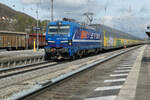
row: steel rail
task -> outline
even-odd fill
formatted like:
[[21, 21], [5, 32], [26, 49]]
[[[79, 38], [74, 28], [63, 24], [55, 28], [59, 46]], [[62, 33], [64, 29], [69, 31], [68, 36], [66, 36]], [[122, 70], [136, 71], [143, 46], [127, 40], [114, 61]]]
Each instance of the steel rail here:
[[22, 65], [23, 66], [18, 66], [11, 68], [4, 68], [0, 69], [0, 73], [2, 73], [15, 70], [20, 69], [26, 68], [38, 65], [48, 63], [50, 63], [46, 61], [42, 61], [42, 62], [30, 64]]
[[[60, 62], [61, 63], [56, 63], [43, 66], [40, 67], [36, 67], [31, 69], [27, 69], [20, 71], [8, 74], [4, 75], [0, 75], [0, 79], [1, 79], [5, 78], [10, 77], [21, 74], [33, 71], [46, 68], [51, 67], [62, 63]], [[23, 67], [24, 66], [20, 67], [18, 67], [11, 69], [7, 69], [3, 71], [10, 71], [18, 69], [20, 70], [20, 69], [32, 67], [38, 65], [39, 66], [39, 64], [34, 64], [36, 65], [31, 65], [30, 67], [30, 65]], [[43, 64], [41, 63], [40, 63], [41, 65]]]

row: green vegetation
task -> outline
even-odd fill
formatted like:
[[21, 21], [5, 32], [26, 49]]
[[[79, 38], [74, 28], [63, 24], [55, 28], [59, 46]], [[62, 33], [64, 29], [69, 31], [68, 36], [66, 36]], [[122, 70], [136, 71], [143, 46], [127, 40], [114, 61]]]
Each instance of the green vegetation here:
[[20, 31], [24, 32], [27, 28], [31, 33], [32, 29], [32, 26], [35, 25], [36, 25], [36, 19], [35, 19], [32, 17], [26, 14], [19, 12], [16, 11], [3, 4], [0, 4], [0, 30], [15, 31]]

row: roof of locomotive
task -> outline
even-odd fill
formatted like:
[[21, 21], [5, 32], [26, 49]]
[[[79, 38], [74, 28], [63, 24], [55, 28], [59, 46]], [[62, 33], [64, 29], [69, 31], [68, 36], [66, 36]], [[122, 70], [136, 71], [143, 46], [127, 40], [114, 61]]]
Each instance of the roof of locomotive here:
[[48, 25], [48, 26], [53, 25], [62, 25], [60, 24], [67, 25], [81, 25], [77, 22], [67, 21], [52, 21], [54, 22], [50, 22]]
[[[78, 22], [68, 21], [55, 21], [51, 22], [47, 25], [49, 26], [53, 25], [51, 26], [55, 25], [54, 26], [56, 25], [61, 25], [59, 26], [64, 25], [70, 25], [77, 26], [84, 29], [88, 29], [95, 30], [96, 32], [95, 28], [92, 27], [87, 25], [83, 25]], [[60, 23], [61, 24], [59, 24], [59, 23]]]

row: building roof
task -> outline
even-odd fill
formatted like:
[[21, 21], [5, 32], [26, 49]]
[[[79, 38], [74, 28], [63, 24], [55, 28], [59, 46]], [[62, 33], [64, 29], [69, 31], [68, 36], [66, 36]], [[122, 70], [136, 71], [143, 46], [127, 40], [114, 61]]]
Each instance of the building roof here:
[[9, 34], [28, 34], [25, 32], [20, 32], [8, 31], [0, 31], [0, 33], [6, 34], [4, 33]]
[[150, 32], [146, 32], [146, 33], [150, 38]]

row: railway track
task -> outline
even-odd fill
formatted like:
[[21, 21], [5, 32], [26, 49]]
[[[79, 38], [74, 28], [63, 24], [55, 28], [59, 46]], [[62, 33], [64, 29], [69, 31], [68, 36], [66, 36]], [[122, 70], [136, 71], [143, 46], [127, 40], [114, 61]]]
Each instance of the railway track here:
[[19, 66], [11, 68], [6, 68], [0, 69], [0, 79], [1, 79], [14, 76], [17, 75], [29, 72], [34, 71], [41, 69], [42, 69], [54, 66], [60, 64], [67, 62], [69, 61], [65, 61], [61, 62], [63, 61], [58, 62], [50, 61], [51, 62], [45, 61], [41, 62], [32, 64], [24, 65], [26, 66]]
[[[91, 63], [86, 65], [86, 64], [79, 68], [68, 73], [63, 74], [56, 78], [50, 79], [50, 80], [45, 82], [41, 84], [38, 84], [36, 88], [35, 87], [30, 89], [27, 91], [23, 91], [23, 93], [20, 93], [14, 97], [13, 95], [13, 98], [13, 99], [18, 100], [67, 100], [67, 96], [68, 97], [72, 94], [79, 89], [84, 86], [87, 86], [89, 81], [92, 79], [94, 79], [94, 76], [99, 75], [99, 73], [105, 73], [105, 71], [103, 71], [103, 67], [101, 70], [98, 70], [97, 66], [100, 64], [102, 64], [108, 61], [113, 60], [113, 58], [121, 56], [126, 53], [137, 48], [138, 47], [133, 47], [128, 49], [127, 49], [117, 53], [118, 54], [112, 54], [103, 59], [99, 60], [97, 60]], [[11, 100], [12, 98], [10, 99], [8, 98], [7, 100]]]
[[44, 62], [32, 64], [30, 65], [21, 66], [12, 68], [8, 68], [0, 70], [0, 79], [10, 77], [21, 74], [26, 73], [28, 72], [37, 70], [46, 68], [51, 67], [55, 65], [59, 64], [61, 63], [53, 62], [48, 62], [44, 61]]

